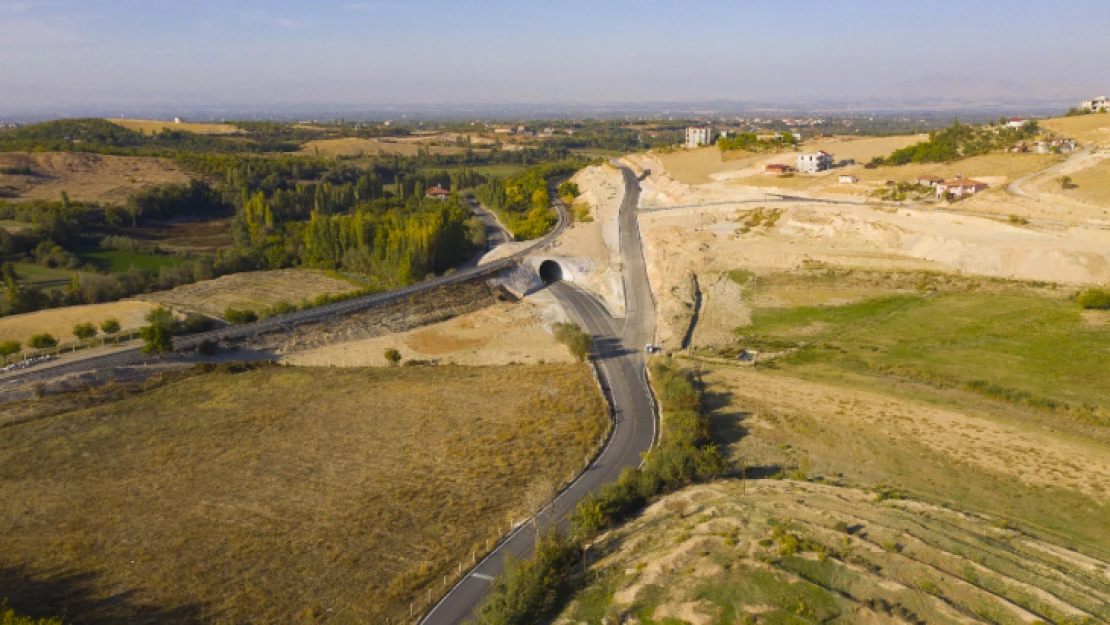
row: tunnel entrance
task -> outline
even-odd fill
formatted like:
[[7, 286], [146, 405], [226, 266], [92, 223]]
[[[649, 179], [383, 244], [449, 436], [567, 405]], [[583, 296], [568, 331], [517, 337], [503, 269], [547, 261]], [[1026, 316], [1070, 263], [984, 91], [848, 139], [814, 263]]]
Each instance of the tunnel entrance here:
[[549, 284], [564, 280], [564, 276], [562, 267], [558, 262], [551, 260], [545, 260], [540, 264], [539, 271], [540, 277], [545, 284]]

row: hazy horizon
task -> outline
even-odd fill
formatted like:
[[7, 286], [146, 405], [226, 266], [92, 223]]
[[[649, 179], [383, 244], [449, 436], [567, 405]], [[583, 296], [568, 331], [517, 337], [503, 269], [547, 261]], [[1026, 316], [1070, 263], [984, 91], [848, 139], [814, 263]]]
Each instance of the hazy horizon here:
[[1110, 31], [1110, 2], [1083, 0], [1060, 3], [943, 0], [926, 5], [859, 0], [831, 3], [807, 0], [784, 7], [769, 3], [644, 1], [593, 3], [577, 0], [554, 5], [501, 1], [446, 2], [441, 0], [320, 2], [308, 7], [289, 2], [238, 1], [233, 8], [212, 0], [0, 1], [0, 113], [154, 107], [287, 107], [423, 105], [427, 106], [553, 104], [725, 101], [741, 102], [886, 101], [1018, 102], [1063, 105], [1107, 91], [1110, 56], [1104, 34]]

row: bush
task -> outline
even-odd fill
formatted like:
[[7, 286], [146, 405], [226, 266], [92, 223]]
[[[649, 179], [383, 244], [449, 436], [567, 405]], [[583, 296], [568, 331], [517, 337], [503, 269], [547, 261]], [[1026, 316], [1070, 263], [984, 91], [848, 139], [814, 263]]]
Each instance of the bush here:
[[72, 332], [76, 338], [83, 341], [95, 337], [97, 333], [97, 328], [93, 323], [89, 322], [90, 323], [78, 324], [75, 325]]
[[581, 327], [574, 323], [558, 323], [553, 326], [553, 334], [556, 339], [568, 347], [572, 354], [580, 361], [585, 361], [589, 356], [592, 346], [592, 336], [588, 333], [584, 332]]
[[188, 334], [201, 333], [209, 331], [213, 329], [215, 322], [211, 317], [198, 313], [187, 313], [184, 323], [184, 332]]
[[207, 339], [198, 344], [196, 351], [197, 353], [204, 356], [212, 356], [216, 354], [218, 350], [218, 345], [214, 340]]
[[119, 332], [121, 328], [120, 322], [114, 318], [110, 318], [103, 321], [100, 325], [100, 330], [106, 334], [113, 334]]
[[242, 310], [229, 307], [225, 311], [223, 316], [225, 321], [232, 325], [240, 325], [257, 321], [259, 316], [252, 310]]
[[395, 366], [401, 362], [402, 357], [399, 351], [393, 348], [389, 348], [384, 351], [384, 357], [387, 361], [391, 365]]
[[149, 325], [140, 328], [140, 336], [144, 342], [141, 352], [146, 354], [171, 352], [173, 348], [172, 337], [176, 322], [171, 311], [160, 306], [147, 313], [145, 318]]
[[478, 609], [477, 620], [478, 625], [523, 625], [541, 622], [543, 617], [559, 605], [560, 600], [570, 592], [572, 575], [579, 548], [560, 533], [551, 531], [540, 538], [535, 557], [529, 561], [510, 559], [504, 573], [500, 576], [489, 597]]
[[36, 349], [46, 349], [56, 347], [58, 342], [53, 336], [47, 333], [33, 335], [28, 342], [29, 346]]
[[19, 353], [22, 348], [21, 342], [10, 340], [8, 341], [0, 342], [0, 357], [8, 358], [6, 357]]
[[1096, 288], [1092, 288], [1079, 293], [1076, 297], [1076, 301], [1083, 309], [1092, 309], [1105, 310], [1110, 309], [1110, 291]]

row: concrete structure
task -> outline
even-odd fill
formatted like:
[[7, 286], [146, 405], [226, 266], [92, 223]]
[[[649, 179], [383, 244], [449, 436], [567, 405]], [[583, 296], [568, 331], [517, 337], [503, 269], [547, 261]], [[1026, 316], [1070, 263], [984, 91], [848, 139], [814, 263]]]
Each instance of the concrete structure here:
[[1007, 119], [1006, 127], [1016, 129], [1021, 129], [1027, 120], [1021, 117], [1012, 117]]
[[805, 173], [816, 173], [830, 169], [833, 164], [833, 155], [822, 150], [815, 153], [807, 153], [799, 154], [797, 158], [797, 171]]
[[847, 184], [854, 184], [858, 182], [858, 178], [856, 176], [848, 174], [841, 174], [839, 177], [839, 182]]
[[794, 172], [794, 167], [783, 164], [769, 164], [765, 166], [764, 173], [771, 174], [786, 174]]
[[711, 145], [714, 141], [714, 134], [712, 128], [708, 127], [688, 127], [686, 130], [686, 140], [685, 144], [687, 148], [694, 148], [707, 145]]
[[1093, 112], [1099, 112], [1110, 111], [1110, 100], [1105, 95], [1081, 102], [1080, 107], [1081, 110]]
[[943, 182], [936, 185], [936, 193], [938, 199], [943, 199], [949, 194], [956, 198], [959, 198], [965, 195], [972, 195], [988, 188], [988, 184], [971, 179], [956, 179]]
[[930, 175], [925, 175], [917, 178], [917, 184], [923, 186], [934, 187], [944, 182], [944, 179], [942, 177]]

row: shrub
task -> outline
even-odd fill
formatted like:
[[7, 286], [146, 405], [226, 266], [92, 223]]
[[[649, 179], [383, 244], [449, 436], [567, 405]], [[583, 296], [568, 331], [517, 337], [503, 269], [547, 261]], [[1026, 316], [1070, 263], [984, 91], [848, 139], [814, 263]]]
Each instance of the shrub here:
[[393, 348], [389, 348], [384, 351], [384, 357], [387, 361], [391, 365], [395, 366], [401, 362], [402, 357], [399, 351]]
[[29, 339], [28, 343], [32, 348], [39, 349], [45, 349], [57, 346], [58, 342], [53, 336], [47, 333], [34, 335]]
[[0, 357], [7, 357], [19, 353], [22, 348], [21, 342], [10, 340], [8, 341], [0, 342]]
[[257, 321], [259, 316], [252, 310], [242, 310], [229, 307], [225, 311], [223, 316], [225, 321], [232, 325], [240, 325]]
[[146, 354], [170, 352], [173, 348], [172, 337], [176, 322], [171, 311], [161, 306], [149, 311], [145, 318], [149, 325], [140, 328], [140, 336], [144, 342], [141, 352]]
[[211, 356], [216, 354], [218, 350], [218, 345], [214, 340], [206, 339], [197, 345], [196, 350], [198, 354], [206, 356]]
[[44, 618], [36, 619], [18, 614], [7, 606], [7, 601], [0, 602], [0, 625], [61, 625], [64, 623], [59, 619], [54, 618], [48, 619]]
[[556, 339], [568, 347], [572, 354], [580, 361], [584, 361], [588, 358], [592, 345], [592, 336], [588, 333], [584, 332], [581, 327], [574, 323], [558, 323], [553, 326], [553, 334]]
[[89, 322], [90, 323], [78, 324], [75, 325], [72, 332], [75, 337], [80, 340], [86, 340], [95, 337], [97, 333], [97, 328], [93, 323]]
[[113, 334], [119, 332], [121, 328], [120, 322], [114, 318], [109, 318], [100, 323], [100, 330], [106, 334]]
[[1105, 310], [1110, 309], [1110, 291], [1096, 288], [1092, 288], [1079, 293], [1076, 297], [1076, 301], [1083, 309], [1092, 309]]

